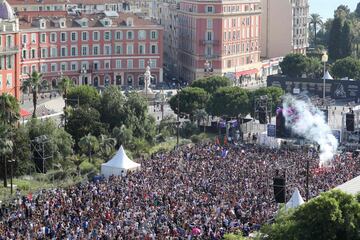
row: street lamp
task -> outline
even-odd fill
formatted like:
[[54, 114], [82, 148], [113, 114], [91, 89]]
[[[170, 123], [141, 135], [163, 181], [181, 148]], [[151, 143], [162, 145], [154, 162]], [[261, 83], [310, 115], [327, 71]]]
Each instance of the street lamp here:
[[327, 51], [324, 51], [322, 56], [321, 60], [323, 64], [323, 100], [325, 103], [326, 87], [326, 76], [325, 78], [326, 70], [326, 64], [328, 61], [328, 56], [326, 52]]
[[11, 174], [11, 178], [10, 182], [11, 188], [11, 196], [13, 193], [13, 165], [15, 162], [15, 160], [13, 159], [9, 160], [8, 161], [9, 165], [10, 163]]

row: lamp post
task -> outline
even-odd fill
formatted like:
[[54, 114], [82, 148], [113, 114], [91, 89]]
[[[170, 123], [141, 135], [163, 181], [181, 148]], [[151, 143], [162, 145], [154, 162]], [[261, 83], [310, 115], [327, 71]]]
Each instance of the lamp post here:
[[13, 165], [15, 162], [15, 160], [13, 159], [9, 160], [8, 159], [8, 163], [10, 164], [10, 169], [11, 173], [10, 171], [11, 177], [10, 181], [11, 189], [11, 196], [13, 193]]
[[328, 56], [326, 52], [324, 50], [321, 60], [323, 63], [323, 100], [325, 104], [326, 87], [326, 81], [325, 76], [326, 68], [326, 64], [328, 61]]

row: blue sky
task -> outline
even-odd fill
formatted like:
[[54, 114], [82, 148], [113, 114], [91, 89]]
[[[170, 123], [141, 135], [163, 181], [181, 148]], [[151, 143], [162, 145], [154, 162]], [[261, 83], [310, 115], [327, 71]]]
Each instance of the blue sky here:
[[350, 7], [351, 11], [354, 11], [358, 2], [360, 2], [360, 0], [309, 0], [310, 8], [310, 14], [313, 13], [318, 13], [325, 21], [328, 17], [329, 18], [333, 17], [334, 10], [340, 5], [342, 4], [347, 5]]

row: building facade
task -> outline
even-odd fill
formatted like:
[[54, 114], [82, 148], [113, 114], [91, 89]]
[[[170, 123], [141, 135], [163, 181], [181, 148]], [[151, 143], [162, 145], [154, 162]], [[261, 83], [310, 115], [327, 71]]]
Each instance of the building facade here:
[[309, 45], [308, 42], [308, 29], [309, 9], [308, 0], [280, 0], [276, 1], [266, 0], [261, 0], [262, 6], [262, 17], [261, 23], [262, 27], [261, 40], [261, 56], [267, 58], [282, 57], [289, 53], [295, 53], [306, 54], [306, 50]]
[[13, 11], [10, 6], [6, 1], [0, 0], [0, 63], [0, 94], [5, 93], [9, 93], [13, 95], [18, 99], [20, 98], [20, 55], [19, 53], [20, 43], [19, 22], [17, 18], [15, 18]]
[[178, 20], [179, 42], [179, 54], [180, 70], [184, 81], [191, 81], [209, 74], [225, 75], [229, 75], [233, 76], [234, 80], [244, 76], [249, 76], [250, 80], [256, 78], [262, 65], [260, 59], [260, 17], [261, 13], [260, 0], [241, 0], [237, 1], [227, 0], [199, 1], [184, 0], [180, 2], [180, 6]]
[[144, 85], [144, 74], [146, 66], [150, 64], [152, 75], [152, 83], [156, 84], [163, 81], [163, 42], [163, 31], [162, 27], [128, 13], [114, 13], [84, 14], [80, 16], [58, 15], [51, 14], [47, 17], [45, 11], [40, 17], [32, 16], [27, 13], [20, 14], [20, 25], [21, 33], [20, 40], [21, 46], [20, 50], [21, 58], [21, 78], [25, 78], [33, 71], [39, 71], [43, 74], [43, 78], [51, 82], [53, 86], [57, 84], [62, 75], [68, 76], [77, 84], [88, 84], [97, 87], [112, 85], [137, 87]]

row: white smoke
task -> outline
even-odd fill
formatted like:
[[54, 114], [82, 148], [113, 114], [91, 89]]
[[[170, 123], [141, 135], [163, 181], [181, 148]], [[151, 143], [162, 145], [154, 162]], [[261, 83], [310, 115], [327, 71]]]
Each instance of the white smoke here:
[[313, 105], [308, 98], [305, 100], [300, 100], [295, 98], [291, 95], [285, 95], [283, 98], [283, 114], [285, 118], [286, 127], [291, 128], [294, 133], [305, 138], [306, 139], [318, 143], [320, 147], [320, 165], [326, 165], [333, 157], [336, 152], [338, 146], [338, 142], [332, 133], [331, 129], [325, 121], [325, 117], [323, 112]]

